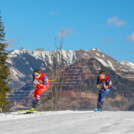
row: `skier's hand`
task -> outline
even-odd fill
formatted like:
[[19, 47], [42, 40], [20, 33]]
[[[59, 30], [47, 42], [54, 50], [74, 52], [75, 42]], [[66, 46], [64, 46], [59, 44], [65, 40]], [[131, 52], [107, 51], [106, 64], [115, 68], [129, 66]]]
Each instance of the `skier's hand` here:
[[100, 88], [100, 85], [98, 83], [96, 87], [99, 88]]
[[37, 84], [34, 84], [35, 87], [37, 87]]
[[44, 85], [43, 85], [41, 80], [39, 80], [38, 82], [38, 86], [39, 84], [42, 88]]
[[42, 87], [44, 87], [44, 85], [42, 84], [38, 84]]
[[108, 85], [107, 87], [104, 83], [104, 88], [107, 89], [108, 89]]
[[33, 81], [34, 85], [36, 85], [40, 83], [36, 80]]

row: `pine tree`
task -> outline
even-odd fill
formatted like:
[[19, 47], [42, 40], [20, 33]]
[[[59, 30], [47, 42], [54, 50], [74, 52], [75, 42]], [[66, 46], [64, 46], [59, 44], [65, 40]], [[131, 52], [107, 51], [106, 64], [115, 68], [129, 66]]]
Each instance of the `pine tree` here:
[[1, 13], [0, 15], [0, 109], [1, 107], [3, 111], [8, 111], [10, 106], [10, 102], [8, 101], [7, 101], [6, 97], [7, 99], [7, 95], [10, 91], [9, 87], [8, 86], [8, 77], [10, 73], [9, 72], [9, 68], [7, 64], [6, 65], [6, 61], [8, 57], [7, 58], [8, 54], [8, 53], [6, 49], [7, 45], [5, 42], [4, 44], [5, 40], [4, 26], [1, 20]]

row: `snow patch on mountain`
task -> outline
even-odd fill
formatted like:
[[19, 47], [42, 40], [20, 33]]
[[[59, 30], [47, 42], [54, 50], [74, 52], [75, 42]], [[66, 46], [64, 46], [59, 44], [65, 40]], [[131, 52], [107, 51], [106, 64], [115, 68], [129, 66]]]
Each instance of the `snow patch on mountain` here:
[[100, 49], [94, 48], [90, 50], [96, 51], [103, 52], [99, 50]]
[[14, 80], [18, 81], [20, 77], [21, 78], [24, 78], [26, 76], [13, 67], [10, 67], [10, 71], [12, 75], [13, 80]]
[[18, 79], [17, 75], [18, 75], [16, 71], [12, 68], [13, 74], [15, 77], [17, 81]]
[[128, 68], [130, 68], [130, 70], [134, 72], [134, 63], [126, 61], [123, 61], [120, 63]]
[[103, 53], [102, 57], [104, 58], [105, 56]]
[[98, 53], [95, 54], [100, 57], [100, 54]]
[[113, 70], [115, 71], [115, 69], [112, 63], [110, 62], [112, 61], [107, 60], [107, 61], [112, 69]]
[[97, 60], [106, 67], [110, 67], [109, 66], [103, 59], [96, 57]]

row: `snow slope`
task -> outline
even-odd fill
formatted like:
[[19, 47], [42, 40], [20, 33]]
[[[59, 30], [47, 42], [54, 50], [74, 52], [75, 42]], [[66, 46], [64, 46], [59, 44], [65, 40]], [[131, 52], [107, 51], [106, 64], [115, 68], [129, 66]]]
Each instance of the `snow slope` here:
[[133, 134], [134, 132], [134, 126], [133, 128], [134, 120], [134, 112], [106, 112], [108, 111], [103, 112], [99, 112], [97, 113], [89, 111], [58, 111], [56, 112], [43, 112], [39, 114], [24, 115], [16, 113], [6, 114], [0, 114], [0, 133], [3, 134]]

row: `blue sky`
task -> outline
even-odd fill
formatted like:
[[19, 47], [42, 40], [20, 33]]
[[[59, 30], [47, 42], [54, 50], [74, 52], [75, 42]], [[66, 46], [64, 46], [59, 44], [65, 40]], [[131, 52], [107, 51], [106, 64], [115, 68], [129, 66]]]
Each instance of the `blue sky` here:
[[134, 62], [134, 8], [134, 0], [0, 0], [0, 7], [2, 18], [3, 23], [4, 21], [6, 36], [6, 41], [10, 44], [8, 50], [19, 49], [23, 47], [26, 49], [33, 50], [37, 48], [43, 48], [46, 50], [55, 50], [55, 39], [58, 46], [60, 38], [64, 39], [63, 49], [76, 50], [81, 49], [88, 50], [93, 48], [97, 48], [119, 61], [126, 60]]

